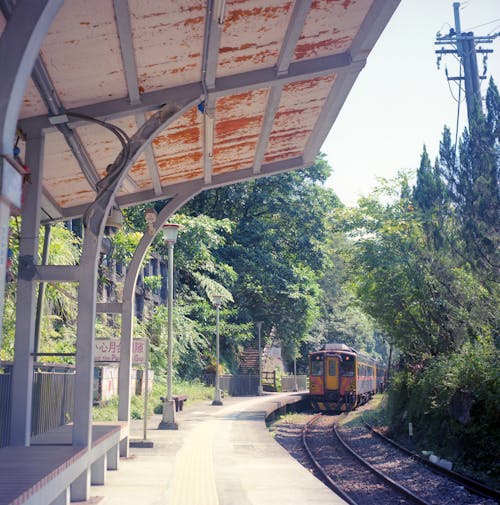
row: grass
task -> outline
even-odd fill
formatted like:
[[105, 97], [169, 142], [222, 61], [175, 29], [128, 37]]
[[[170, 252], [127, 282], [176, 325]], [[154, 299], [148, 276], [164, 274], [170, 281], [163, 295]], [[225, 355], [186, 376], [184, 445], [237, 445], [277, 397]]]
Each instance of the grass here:
[[366, 422], [374, 426], [386, 426], [388, 423], [388, 419], [386, 411], [386, 404], [387, 400], [385, 395], [381, 394], [376, 394], [369, 402], [353, 411], [343, 414], [337, 423], [341, 426], [350, 427], [359, 426]]
[[280, 415], [267, 424], [268, 429], [272, 437], [275, 437], [277, 434], [278, 427], [284, 424], [301, 426], [305, 424], [310, 418], [310, 413], [302, 413], [289, 413]]
[[[205, 386], [204, 384], [198, 381], [175, 381], [173, 384], [173, 394], [183, 394], [187, 395], [189, 404], [201, 401], [212, 399], [214, 394], [214, 388]], [[118, 417], [118, 397], [114, 397], [104, 404], [94, 406], [93, 411], [93, 421], [115, 421]], [[161, 413], [162, 404], [160, 397], [166, 396], [166, 384], [161, 382], [154, 382], [152, 390], [149, 396], [148, 409], [148, 415], [155, 413]], [[144, 411], [144, 396], [132, 396], [131, 401], [131, 419], [142, 419]]]

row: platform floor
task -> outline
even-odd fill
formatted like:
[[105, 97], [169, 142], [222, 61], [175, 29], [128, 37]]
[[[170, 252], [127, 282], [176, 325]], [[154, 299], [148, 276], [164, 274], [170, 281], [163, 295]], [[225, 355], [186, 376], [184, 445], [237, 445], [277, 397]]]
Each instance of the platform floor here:
[[[155, 416], [149, 420], [147, 438], [154, 443], [154, 448], [131, 448], [130, 458], [121, 460], [119, 470], [115, 472], [108, 472], [105, 486], [93, 486], [88, 504], [111, 505], [273, 505], [281, 503], [289, 505], [313, 505], [345, 503], [297, 462], [272, 438], [264, 423], [265, 412], [273, 402], [282, 400], [291, 394], [270, 394], [263, 397], [243, 398], [224, 398], [224, 406], [213, 406], [208, 402], [192, 405], [186, 404], [183, 412], [177, 413], [178, 431], [156, 429], [162, 416]], [[143, 438], [143, 421], [133, 421], [131, 428], [131, 437]]]

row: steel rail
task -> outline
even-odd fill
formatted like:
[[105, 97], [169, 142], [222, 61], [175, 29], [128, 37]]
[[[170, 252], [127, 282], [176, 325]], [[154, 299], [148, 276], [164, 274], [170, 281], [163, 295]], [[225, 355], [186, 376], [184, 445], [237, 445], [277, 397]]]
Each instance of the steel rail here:
[[415, 453], [391, 439], [385, 436], [372, 426], [366, 422], [364, 422], [365, 426], [376, 435], [405, 453], [412, 457], [419, 462], [427, 466], [432, 470], [445, 476], [464, 486], [468, 491], [486, 498], [494, 499], [500, 502], [500, 492], [494, 489], [488, 487], [483, 484], [455, 471], [449, 470]]
[[352, 455], [373, 473], [415, 503], [422, 505], [430, 505], [430, 503], [422, 499], [416, 495], [411, 491], [375, 468], [350, 447], [341, 437], [338, 432], [335, 423], [333, 427], [333, 432], [339, 441], [348, 452]]
[[314, 466], [319, 472], [322, 476], [326, 482], [327, 486], [331, 489], [343, 499], [351, 505], [357, 505], [357, 503], [337, 485], [323, 468], [313, 454], [307, 442], [307, 432], [310, 426], [319, 419], [322, 415], [320, 412], [311, 419], [306, 423], [302, 429], [302, 442], [305, 449], [308, 455]]

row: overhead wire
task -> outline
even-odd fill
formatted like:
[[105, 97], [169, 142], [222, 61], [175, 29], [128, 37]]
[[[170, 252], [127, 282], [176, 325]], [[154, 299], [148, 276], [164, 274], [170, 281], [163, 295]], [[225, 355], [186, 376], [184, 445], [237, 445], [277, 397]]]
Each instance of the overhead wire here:
[[108, 189], [112, 187], [119, 177], [120, 177], [130, 155], [130, 138], [124, 130], [117, 126], [102, 120], [84, 114], [73, 112], [66, 112], [68, 116], [79, 118], [102, 126], [112, 132], [118, 139], [122, 148], [117, 158], [114, 163], [108, 165], [106, 169], [107, 173], [103, 178], [98, 181], [96, 185], [97, 189], [97, 195], [93, 205], [88, 207], [84, 214], [84, 223], [88, 223], [94, 205], [104, 199]]
[[494, 23], [500, 21], [500, 18], [499, 18], [492, 20], [472, 27], [469, 27], [465, 30], [462, 31], [467, 32], [475, 29], [481, 27], [489, 25]]

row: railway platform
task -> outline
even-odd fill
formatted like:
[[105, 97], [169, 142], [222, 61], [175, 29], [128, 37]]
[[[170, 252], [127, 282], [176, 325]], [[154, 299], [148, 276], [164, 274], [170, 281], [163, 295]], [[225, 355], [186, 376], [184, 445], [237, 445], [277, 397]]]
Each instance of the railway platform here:
[[[223, 406], [212, 406], [210, 401], [185, 406], [183, 411], [176, 414], [179, 430], [157, 430], [161, 415], [150, 417], [147, 438], [154, 447], [131, 447], [129, 458], [120, 460], [119, 471], [107, 473], [105, 485], [91, 487], [91, 499], [84, 504], [91, 505], [235, 505], [263, 505], [281, 503], [292, 505], [315, 505], [345, 503], [287, 453], [272, 437], [265, 426], [265, 415], [297, 400], [297, 394], [286, 393], [244, 398], [226, 397]], [[143, 435], [143, 421], [133, 421], [131, 428], [131, 439], [141, 439]]]

